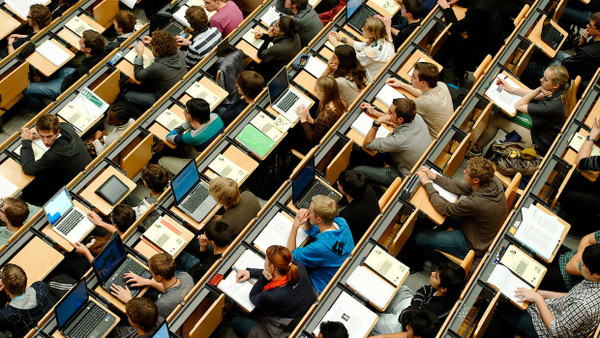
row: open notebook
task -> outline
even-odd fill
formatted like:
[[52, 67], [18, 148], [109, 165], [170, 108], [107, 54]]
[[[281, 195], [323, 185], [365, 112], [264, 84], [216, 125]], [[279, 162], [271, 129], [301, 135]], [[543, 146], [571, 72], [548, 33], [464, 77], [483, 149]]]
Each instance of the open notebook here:
[[[286, 246], [292, 227], [293, 221], [290, 217], [283, 214], [282, 212], [276, 214], [257, 237], [254, 242], [254, 246], [265, 253], [268, 246], [275, 245]], [[300, 247], [308, 237], [307, 233], [301, 228], [298, 231], [296, 238], [296, 246]]]
[[[337, 321], [342, 323], [346, 328], [350, 338], [362, 338], [367, 336], [379, 318], [376, 313], [372, 311], [356, 299], [343, 290], [337, 299], [325, 315], [321, 321], [321, 323], [327, 321]], [[318, 324], [313, 333], [317, 336], [321, 332]]]

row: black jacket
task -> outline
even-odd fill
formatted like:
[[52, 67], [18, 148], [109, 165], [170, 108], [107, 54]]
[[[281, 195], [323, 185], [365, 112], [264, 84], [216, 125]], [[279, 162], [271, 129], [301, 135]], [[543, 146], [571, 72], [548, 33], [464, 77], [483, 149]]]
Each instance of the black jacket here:
[[99, 63], [106, 55], [106, 53], [100, 53], [102, 54], [92, 55], [85, 58], [76, 69], [76, 70], [65, 78], [61, 86], [61, 92], [64, 92], [66, 90], [83, 76], [88, 73], [90, 69]]
[[567, 68], [570, 78], [573, 79], [577, 76], [581, 76], [582, 81], [587, 81], [592, 78], [597, 68], [600, 67], [600, 41], [596, 42], [592, 41], [583, 46], [576, 48], [576, 54], [563, 60], [562, 65]]

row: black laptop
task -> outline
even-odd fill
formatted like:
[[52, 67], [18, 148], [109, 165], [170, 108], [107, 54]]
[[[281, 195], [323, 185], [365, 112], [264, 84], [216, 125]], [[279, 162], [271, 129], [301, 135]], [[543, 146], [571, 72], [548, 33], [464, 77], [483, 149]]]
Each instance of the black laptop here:
[[366, 19], [375, 15], [380, 14], [365, 4], [362, 3], [362, 0], [348, 0], [346, 8], [347, 20], [347, 24], [358, 32], [361, 33], [366, 20]]
[[311, 157], [306, 164], [298, 174], [292, 181], [292, 190], [293, 204], [299, 209], [303, 208], [305, 209], [309, 208], [313, 196], [318, 195], [323, 195], [331, 198], [338, 203], [342, 196], [339, 192], [338, 192], [326, 182], [316, 177], [314, 157]]
[[556, 50], [559, 46], [564, 36], [558, 29], [551, 24], [551, 20], [545, 20], [542, 27], [541, 36], [542, 41], [543, 41], [551, 47]]

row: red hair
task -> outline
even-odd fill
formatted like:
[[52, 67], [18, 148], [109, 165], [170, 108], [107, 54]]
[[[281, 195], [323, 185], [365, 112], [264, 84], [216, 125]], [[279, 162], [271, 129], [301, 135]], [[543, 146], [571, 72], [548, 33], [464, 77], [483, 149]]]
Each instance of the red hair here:
[[285, 247], [276, 245], [272, 245], [266, 250], [266, 255], [270, 263], [274, 265], [275, 269], [282, 275], [287, 275], [288, 279], [288, 283], [292, 285], [298, 281], [299, 277], [299, 271], [296, 265], [292, 264], [292, 254], [289, 249]]

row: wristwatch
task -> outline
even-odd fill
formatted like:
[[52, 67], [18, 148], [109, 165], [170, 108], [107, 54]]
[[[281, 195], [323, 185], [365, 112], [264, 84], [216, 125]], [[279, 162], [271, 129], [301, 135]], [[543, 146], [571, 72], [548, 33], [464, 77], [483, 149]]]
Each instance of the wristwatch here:
[[586, 137], [586, 140], [588, 140], [592, 142], [593, 143], [594, 143], [597, 141], [589, 135]]
[[372, 128], [374, 128], [378, 129], [380, 126], [380, 124], [377, 124], [376, 121], [373, 121]]
[[343, 37], [340, 41], [345, 44], [349, 41], [348, 40], [346, 37]]

